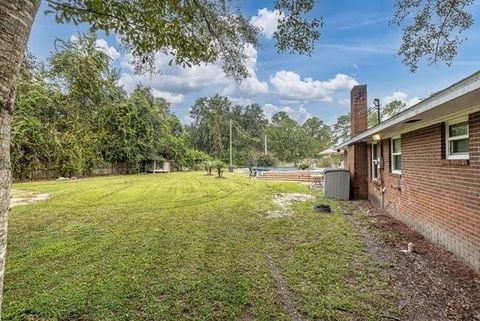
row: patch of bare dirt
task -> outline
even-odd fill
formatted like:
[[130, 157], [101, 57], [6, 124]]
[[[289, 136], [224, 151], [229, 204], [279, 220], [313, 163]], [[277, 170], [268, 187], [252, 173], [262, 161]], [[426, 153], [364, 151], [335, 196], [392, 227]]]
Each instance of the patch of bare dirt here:
[[382, 270], [391, 279], [392, 290], [399, 298], [398, 305], [404, 316], [403, 320], [463, 320], [467, 321], [480, 320], [480, 275], [457, 259], [450, 253], [427, 240], [403, 223], [389, 216], [385, 215], [365, 201], [345, 203], [345, 209], [356, 214], [347, 216], [358, 229], [359, 233], [364, 239], [368, 253], [381, 265]]
[[293, 202], [302, 202], [309, 201], [315, 199], [315, 197], [309, 194], [295, 193], [276, 193], [273, 199], [274, 206], [275, 204], [278, 209], [274, 210], [268, 212], [267, 218], [275, 218], [289, 216], [293, 216], [294, 212], [291, 207]]
[[250, 321], [255, 320], [252, 314], [253, 308], [254, 307], [250, 304], [247, 304], [245, 307], [243, 312], [239, 320], [242, 321]]
[[44, 193], [38, 194], [33, 192], [27, 191], [17, 190], [13, 190], [12, 192], [12, 196], [10, 202], [10, 208], [17, 206], [19, 206], [31, 204], [40, 201], [44, 201], [49, 199], [49, 195], [48, 193]]

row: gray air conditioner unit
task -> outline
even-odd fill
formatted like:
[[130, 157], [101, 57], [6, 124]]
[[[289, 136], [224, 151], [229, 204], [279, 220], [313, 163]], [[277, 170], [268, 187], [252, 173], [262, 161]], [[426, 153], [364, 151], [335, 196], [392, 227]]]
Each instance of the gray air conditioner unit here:
[[350, 172], [344, 169], [340, 169], [324, 169], [324, 196], [330, 198], [341, 200], [350, 200]]

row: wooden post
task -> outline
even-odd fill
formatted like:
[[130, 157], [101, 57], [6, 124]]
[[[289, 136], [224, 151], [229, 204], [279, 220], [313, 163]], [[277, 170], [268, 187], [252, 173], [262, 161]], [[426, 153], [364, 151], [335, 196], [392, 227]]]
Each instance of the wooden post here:
[[154, 160], [153, 169], [153, 173], [157, 172], [156, 171], [156, 160]]

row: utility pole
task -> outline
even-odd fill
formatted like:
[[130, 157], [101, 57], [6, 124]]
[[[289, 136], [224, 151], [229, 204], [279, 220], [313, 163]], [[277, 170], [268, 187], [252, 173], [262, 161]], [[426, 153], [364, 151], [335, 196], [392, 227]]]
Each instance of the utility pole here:
[[377, 98], [375, 98], [374, 101], [374, 105], [377, 110], [378, 123], [379, 125], [381, 121], [380, 104], [380, 100]]
[[229, 172], [233, 172], [232, 155], [232, 119], [230, 119], [230, 136], [230, 140], [229, 144], [230, 150], [229, 149], [230, 155], [230, 159]]
[[264, 135], [264, 150], [266, 156], [268, 152], [267, 147], [267, 135]]

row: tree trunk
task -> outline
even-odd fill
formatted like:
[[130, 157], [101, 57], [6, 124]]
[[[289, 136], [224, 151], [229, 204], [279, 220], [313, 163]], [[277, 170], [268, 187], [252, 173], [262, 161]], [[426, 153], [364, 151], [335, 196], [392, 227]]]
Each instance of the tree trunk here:
[[10, 145], [10, 140], [11, 122], [14, 104], [17, 79], [34, 18], [39, 8], [40, 0], [0, 0], [0, 319], [1, 317], [1, 304], [3, 300], [3, 281], [5, 262], [7, 239], [7, 228], [10, 199], [11, 178]]

